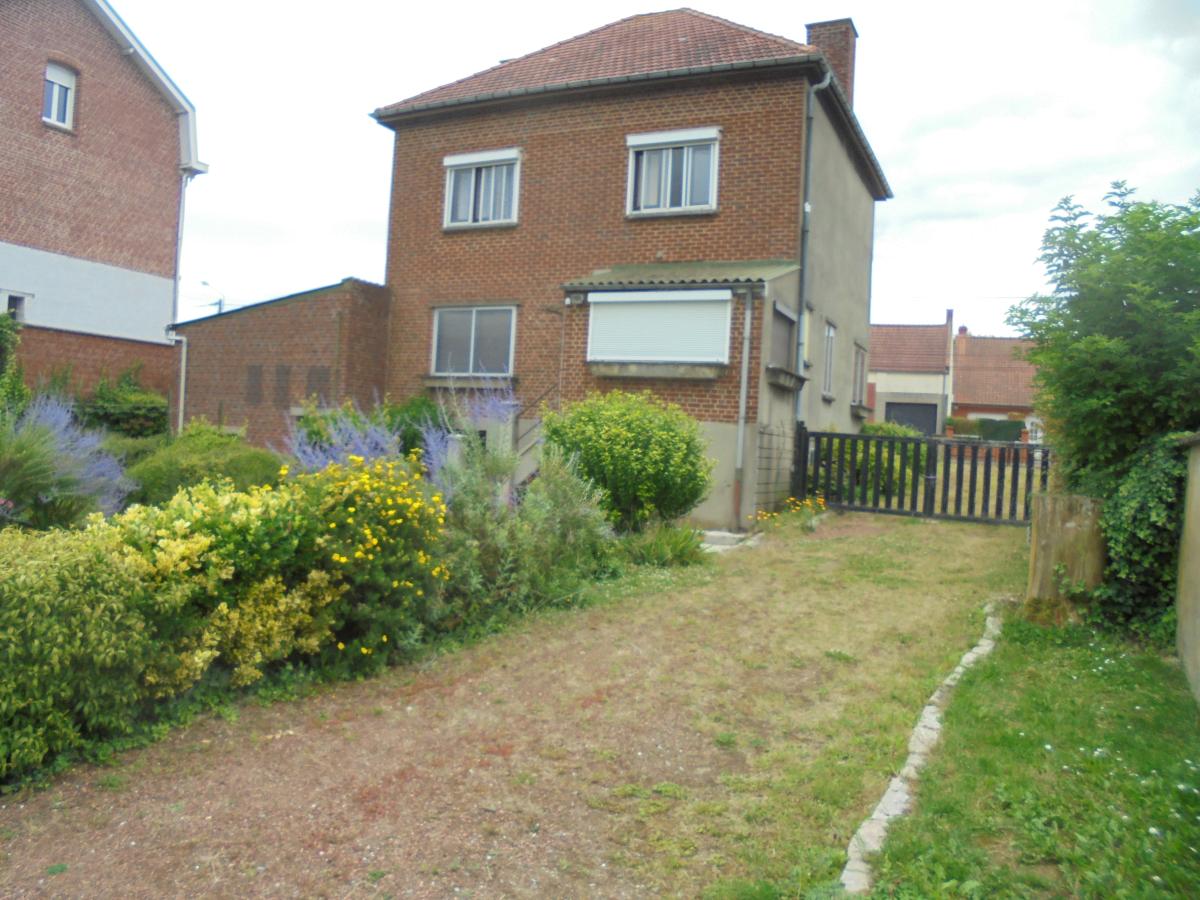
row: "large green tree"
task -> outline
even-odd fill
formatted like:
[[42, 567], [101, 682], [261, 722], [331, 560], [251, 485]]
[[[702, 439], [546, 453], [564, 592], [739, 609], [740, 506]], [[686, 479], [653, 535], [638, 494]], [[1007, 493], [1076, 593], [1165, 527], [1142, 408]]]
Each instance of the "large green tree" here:
[[1106, 198], [1107, 211], [1093, 215], [1068, 197], [1056, 207], [1043, 242], [1042, 255], [1054, 292], [1032, 297], [1011, 309], [1007, 320], [1035, 343], [1027, 356], [1037, 367], [1037, 405], [1059, 454], [1069, 487], [1102, 496], [1108, 495], [1128, 469], [1138, 449], [1152, 437], [1174, 431], [1200, 428], [1200, 193], [1182, 205], [1134, 201], [1132, 189], [1117, 181]]

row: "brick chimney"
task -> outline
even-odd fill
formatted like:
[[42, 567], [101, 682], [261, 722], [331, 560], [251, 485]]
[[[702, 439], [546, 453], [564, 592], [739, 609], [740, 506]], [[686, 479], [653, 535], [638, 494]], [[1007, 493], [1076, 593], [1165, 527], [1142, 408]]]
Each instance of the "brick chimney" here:
[[807, 24], [807, 43], [821, 51], [827, 58], [841, 87], [849, 101], [853, 104], [853, 89], [857, 32], [850, 18]]

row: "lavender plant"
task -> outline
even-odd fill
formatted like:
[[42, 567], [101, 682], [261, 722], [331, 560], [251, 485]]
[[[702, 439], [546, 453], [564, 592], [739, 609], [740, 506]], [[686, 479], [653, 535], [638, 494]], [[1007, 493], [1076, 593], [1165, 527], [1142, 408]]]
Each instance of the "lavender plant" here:
[[0, 516], [10, 522], [34, 528], [76, 525], [88, 512], [96, 510], [109, 514], [117, 511], [133, 486], [126, 478], [118, 460], [102, 448], [102, 434], [82, 428], [75, 419], [70, 403], [59, 396], [42, 395], [33, 399], [19, 416], [0, 422], [0, 500]]

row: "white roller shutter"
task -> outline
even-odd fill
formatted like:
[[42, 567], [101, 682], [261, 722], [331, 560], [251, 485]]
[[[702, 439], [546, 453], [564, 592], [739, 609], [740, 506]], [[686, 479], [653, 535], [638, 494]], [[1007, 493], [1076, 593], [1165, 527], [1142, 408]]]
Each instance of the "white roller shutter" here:
[[728, 363], [732, 292], [728, 290], [695, 290], [691, 291], [595, 292], [590, 295], [588, 361], [604, 362]]

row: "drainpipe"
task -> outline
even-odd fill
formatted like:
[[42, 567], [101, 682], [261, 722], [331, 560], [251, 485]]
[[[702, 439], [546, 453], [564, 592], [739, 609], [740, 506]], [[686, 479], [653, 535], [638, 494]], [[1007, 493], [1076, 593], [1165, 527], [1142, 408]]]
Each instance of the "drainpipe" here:
[[177, 426], [177, 434], [183, 430], [185, 421], [186, 382], [188, 355], [188, 337], [176, 333], [173, 337], [175, 341], [181, 344], [180, 373], [179, 380]]
[[748, 400], [748, 389], [752, 323], [753, 297], [753, 290], [747, 290], [744, 295], [744, 315], [737, 430], [735, 454], [735, 477], [733, 497], [735, 530], [742, 527], [741, 519], [742, 499], [744, 487], [744, 446]]
[[[810, 205], [813, 137], [814, 129], [814, 105], [817, 92], [828, 87], [832, 83], [833, 71], [828, 67], [824, 79], [815, 85], [810, 82], [806, 95], [806, 113], [802, 202], [802, 220], [801, 224], [799, 308], [800, 326], [797, 330], [796, 363], [796, 373], [803, 375], [804, 359], [804, 330], [808, 299], [810, 219], [811, 215]], [[801, 401], [802, 394], [799, 390], [796, 395], [796, 418], [799, 422], [803, 417]]]

